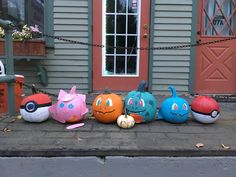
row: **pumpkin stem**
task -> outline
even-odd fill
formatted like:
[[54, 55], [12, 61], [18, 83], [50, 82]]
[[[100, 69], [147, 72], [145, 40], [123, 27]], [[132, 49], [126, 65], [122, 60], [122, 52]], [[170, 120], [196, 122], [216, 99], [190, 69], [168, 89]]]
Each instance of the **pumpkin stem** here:
[[36, 94], [37, 92], [35, 86], [35, 84], [32, 84], [31, 87], [32, 94]]
[[111, 94], [111, 91], [107, 86], [103, 94]]
[[174, 87], [172, 86], [170, 86], [169, 89], [170, 89], [172, 93], [172, 97], [177, 97], [177, 93]]
[[125, 115], [125, 118], [127, 118], [127, 111], [125, 107], [124, 111]]
[[143, 80], [142, 80], [139, 85], [137, 91], [141, 92], [145, 92], [146, 84], [147, 83]]

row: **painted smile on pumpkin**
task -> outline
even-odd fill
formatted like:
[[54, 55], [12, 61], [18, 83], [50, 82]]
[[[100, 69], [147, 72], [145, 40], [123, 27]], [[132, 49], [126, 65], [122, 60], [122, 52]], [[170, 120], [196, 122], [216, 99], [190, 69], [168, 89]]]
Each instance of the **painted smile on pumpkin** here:
[[185, 114], [171, 112], [170, 113], [178, 117], [182, 117], [187, 114], [189, 113], [183, 113]]
[[104, 112], [102, 111], [95, 110], [96, 113], [108, 114], [114, 112], [115, 110], [114, 108], [113, 110]]
[[130, 112], [137, 113], [145, 112], [147, 110], [145, 109], [143, 110], [138, 111], [136, 110], [129, 110]]

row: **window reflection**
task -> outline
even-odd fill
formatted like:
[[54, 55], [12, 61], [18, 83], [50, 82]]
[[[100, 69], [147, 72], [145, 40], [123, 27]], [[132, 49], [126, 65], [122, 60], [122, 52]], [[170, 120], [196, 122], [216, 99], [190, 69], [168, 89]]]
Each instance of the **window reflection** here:
[[128, 56], [127, 59], [127, 73], [132, 74], [138, 74], [136, 73], [137, 63], [136, 56]]
[[23, 25], [28, 24], [29, 26], [32, 25], [32, 26], [37, 25], [39, 26], [40, 31], [44, 31], [44, 0], [0, 0], [0, 17], [6, 20], [8, 20], [12, 21], [15, 25], [17, 28], [21, 29]]
[[138, 5], [138, 0], [128, 0], [128, 13], [137, 13]]
[[106, 18], [106, 32], [112, 34], [116, 31], [114, 31], [115, 21], [115, 16], [113, 15], [107, 15]]
[[105, 74], [108, 75], [113, 75], [114, 73], [114, 57], [112, 56], [107, 56], [106, 59]]
[[128, 33], [131, 34], [136, 34], [137, 32], [137, 16], [133, 15], [129, 15], [128, 18]]
[[107, 45], [106, 49], [106, 53], [109, 54], [114, 54], [114, 47], [113, 49], [114, 43], [114, 35], [110, 36], [107, 36], [106, 39], [106, 47]]
[[114, 13], [115, 11], [115, 0], [107, 0], [106, 4], [107, 4], [106, 8], [106, 12], [109, 13]]
[[117, 56], [116, 59], [116, 74], [125, 74], [125, 57], [123, 56]]
[[117, 20], [116, 24], [117, 22], [117, 27], [116, 32], [119, 34], [125, 34], [126, 32], [126, 16], [124, 15], [117, 15]]
[[[117, 36], [116, 39], [116, 46], [121, 47], [125, 47], [125, 41], [126, 37], [124, 36]], [[125, 54], [125, 48], [117, 48], [116, 51], [117, 54]]]
[[117, 0], [117, 13], [126, 13], [126, 0]]
[[3, 19], [12, 21], [15, 25], [21, 27], [25, 22], [25, 5], [24, 0], [2, 0], [0, 1], [1, 5], [0, 9], [1, 17]]

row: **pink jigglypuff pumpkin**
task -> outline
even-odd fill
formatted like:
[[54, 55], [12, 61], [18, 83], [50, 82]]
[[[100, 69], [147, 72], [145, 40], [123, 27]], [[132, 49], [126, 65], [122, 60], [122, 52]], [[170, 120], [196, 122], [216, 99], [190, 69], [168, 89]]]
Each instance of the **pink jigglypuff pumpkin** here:
[[49, 108], [52, 118], [62, 123], [67, 123], [65, 122], [71, 123], [78, 122], [82, 120], [85, 116], [88, 111], [88, 109], [86, 105], [86, 95], [76, 93], [76, 86], [73, 86], [70, 91], [69, 93], [65, 92], [64, 90], [60, 90], [57, 103], [53, 105]]

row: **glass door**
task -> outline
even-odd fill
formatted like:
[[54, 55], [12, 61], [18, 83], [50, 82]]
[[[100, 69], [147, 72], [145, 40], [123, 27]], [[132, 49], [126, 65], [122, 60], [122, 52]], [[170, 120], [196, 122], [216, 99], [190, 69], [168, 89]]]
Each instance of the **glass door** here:
[[140, 50], [140, 47], [149, 47], [149, 28], [150, 4], [149, 0], [125, 0], [94, 0], [93, 3], [93, 30], [93, 43], [105, 45], [103, 48], [95, 47], [93, 49], [93, 90], [103, 90], [106, 86], [114, 90], [119, 90], [123, 91], [133, 89], [135, 89], [140, 81], [148, 79], [148, 50]]

